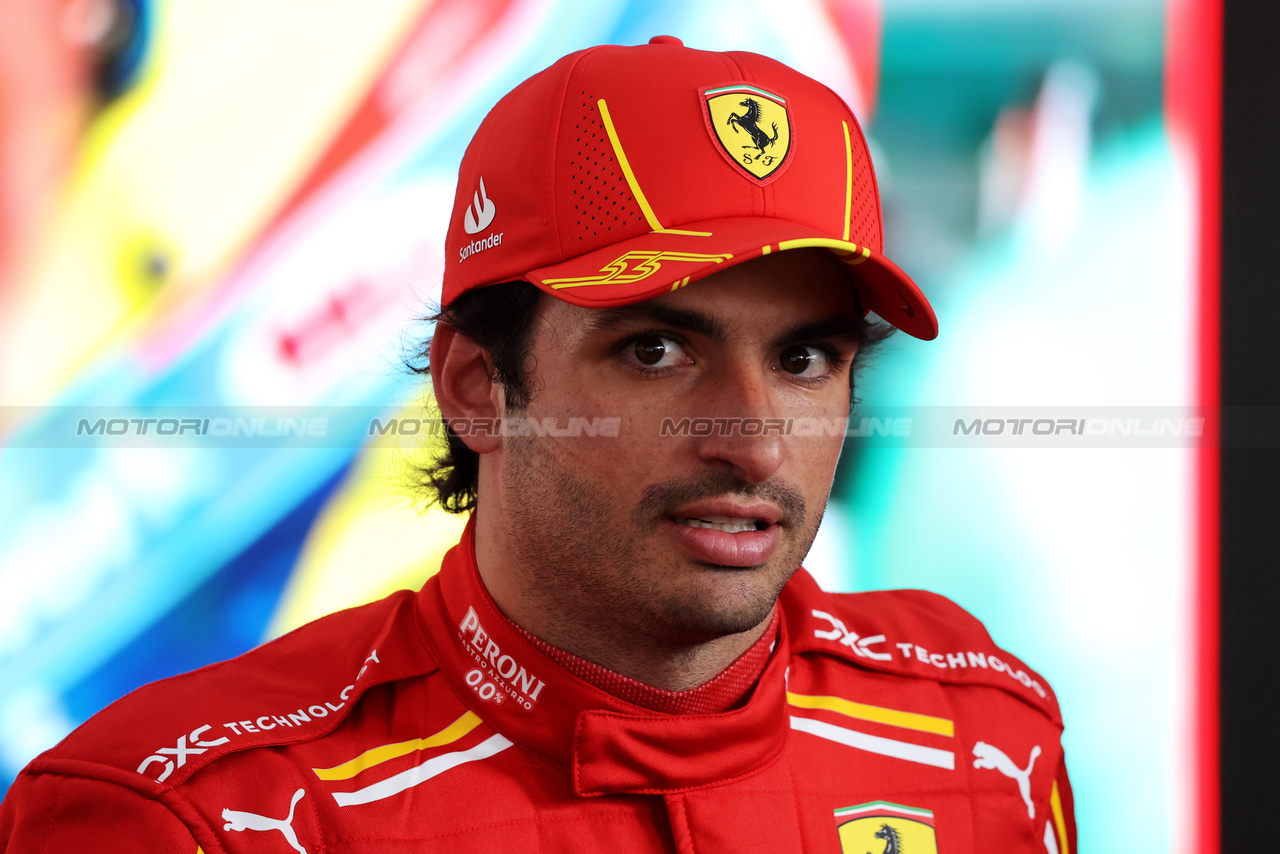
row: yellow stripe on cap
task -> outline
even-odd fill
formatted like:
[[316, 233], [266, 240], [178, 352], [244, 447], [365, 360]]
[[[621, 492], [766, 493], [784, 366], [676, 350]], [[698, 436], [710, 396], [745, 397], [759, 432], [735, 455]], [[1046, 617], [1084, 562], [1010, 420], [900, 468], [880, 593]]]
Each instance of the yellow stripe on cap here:
[[720, 263], [732, 259], [733, 255], [729, 254], [714, 255], [652, 250], [632, 250], [616, 258], [600, 268], [599, 272], [585, 277], [543, 278], [540, 282], [555, 289], [614, 284], [632, 284], [650, 277], [661, 270], [663, 262], [698, 263]]
[[707, 237], [714, 235], [710, 232], [696, 231], [677, 229], [664, 229], [656, 229], [653, 233], [669, 234]]
[[664, 231], [663, 226], [658, 220], [639, 185], [635, 175], [624, 152], [619, 138], [610, 116], [607, 105], [604, 99], [598, 99], [597, 104], [605, 129], [625, 178], [634, 196], [639, 204], [647, 222], [653, 231]]
[[357, 757], [336, 767], [325, 769], [312, 769], [320, 780], [341, 780], [350, 779], [365, 770], [392, 759], [420, 750], [450, 744], [462, 738], [483, 722], [474, 712], [468, 711], [458, 719], [441, 731], [429, 737], [385, 745], [368, 750]]
[[844, 219], [843, 239], [847, 241], [850, 236], [851, 222], [850, 224], [852, 196], [853, 174], [850, 132], [847, 122], [842, 122], [846, 152], [846, 197]]
[[840, 697], [804, 695], [787, 692], [787, 699], [790, 704], [801, 708], [826, 710], [853, 718], [950, 737], [954, 737], [954, 723], [950, 720], [932, 716], [854, 702]]
[[831, 238], [804, 238], [779, 242], [779, 251], [803, 248], [825, 248], [833, 251], [842, 256], [840, 260], [844, 263], [850, 265], [862, 264], [871, 254], [870, 249], [848, 241], [838, 240]]

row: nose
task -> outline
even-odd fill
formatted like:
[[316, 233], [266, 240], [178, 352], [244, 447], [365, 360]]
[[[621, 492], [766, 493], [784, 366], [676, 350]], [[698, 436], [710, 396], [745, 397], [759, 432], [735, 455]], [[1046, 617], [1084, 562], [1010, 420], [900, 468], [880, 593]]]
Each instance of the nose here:
[[710, 432], [698, 437], [696, 448], [699, 459], [708, 465], [733, 471], [739, 477], [749, 483], [762, 483], [776, 474], [787, 458], [788, 452], [784, 437], [784, 421], [778, 414], [778, 409], [768, 374], [757, 365], [744, 365], [728, 373], [708, 379], [703, 399], [711, 425]]

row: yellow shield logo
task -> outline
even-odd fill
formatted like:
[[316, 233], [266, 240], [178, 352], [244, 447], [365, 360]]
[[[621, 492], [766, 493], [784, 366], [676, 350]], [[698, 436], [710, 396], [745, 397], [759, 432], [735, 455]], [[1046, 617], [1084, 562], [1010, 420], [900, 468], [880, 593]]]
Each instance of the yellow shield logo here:
[[734, 84], [701, 91], [709, 128], [728, 159], [759, 183], [767, 183], [785, 163], [791, 147], [791, 135], [786, 100], [781, 96], [747, 84]]
[[835, 810], [835, 815], [842, 854], [938, 854], [935, 832], [933, 813], [928, 810], [879, 801]]

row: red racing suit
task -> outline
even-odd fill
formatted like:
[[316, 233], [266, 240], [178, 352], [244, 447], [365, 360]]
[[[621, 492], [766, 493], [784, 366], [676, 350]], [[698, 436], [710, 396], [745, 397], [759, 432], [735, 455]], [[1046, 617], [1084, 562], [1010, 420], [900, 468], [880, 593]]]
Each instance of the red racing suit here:
[[0, 809], [0, 850], [7, 852], [250, 852], [254, 854], [402, 852], [874, 852], [976, 854], [994, 851], [1075, 854], [1075, 831], [1056, 700], [1044, 680], [995, 645], [977, 620], [945, 598], [918, 590], [828, 595], [802, 569], [781, 594], [779, 639], [754, 689], [741, 707], [718, 714], [662, 714], [620, 700], [561, 669], [500, 614], [479, 580], [470, 529], [426, 586], [324, 618], [235, 659], [146, 686], [107, 708], [24, 769]]

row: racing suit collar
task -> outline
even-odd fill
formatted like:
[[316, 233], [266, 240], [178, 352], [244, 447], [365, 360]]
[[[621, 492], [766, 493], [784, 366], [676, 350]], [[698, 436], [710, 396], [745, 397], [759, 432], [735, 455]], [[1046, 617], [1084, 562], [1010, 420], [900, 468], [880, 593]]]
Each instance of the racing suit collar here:
[[419, 593], [419, 609], [425, 633], [453, 690], [476, 714], [520, 747], [571, 774], [574, 790], [581, 795], [616, 793], [668, 794], [717, 785], [760, 772], [782, 753], [788, 734], [785, 687], [788, 646], [785, 622], [780, 627], [777, 645], [749, 700], [739, 708], [719, 714], [672, 715], [655, 712], [622, 700], [574, 676], [542, 652], [500, 613], [482, 584], [475, 561], [473, 521], [458, 544], [446, 554], [440, 571]]

